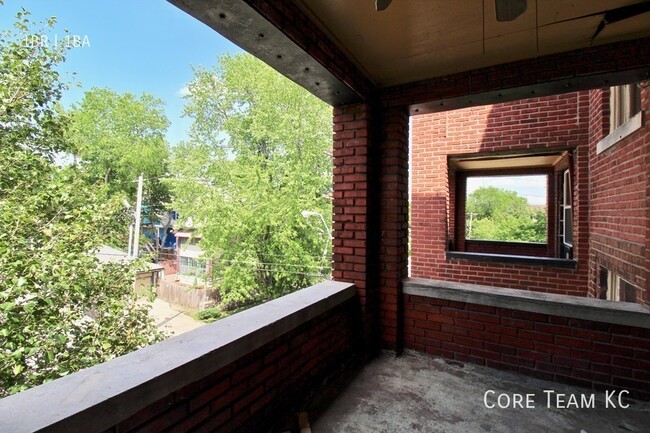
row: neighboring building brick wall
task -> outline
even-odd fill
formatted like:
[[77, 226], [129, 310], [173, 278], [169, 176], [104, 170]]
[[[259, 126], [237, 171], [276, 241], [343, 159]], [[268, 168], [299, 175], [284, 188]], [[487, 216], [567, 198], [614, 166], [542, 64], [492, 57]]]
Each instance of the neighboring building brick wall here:
[[412, 295], [405, 295], [405, 347], [411, 349], [450, 359], [511, 371], [552, 381], [563, 382], [595, 389], [628, 389], [633, 396], [650, 399], [650, 330], [646, 329], [570, 318]]
[[590, 174], [591, 180], [590, 209], [591, 257], [589, 281], [591, 295], [595, 296], [598, 292], [599, 282], [599, 274], [601, 266], [619, 275], [637, 288], [637, 302], [650, 305], [650, 183], [650, 94], [649, 81], [642, 84], [641, 108], [645, 118], [642, 123], [642, 127], [600, 154], [596, 154], [596, 143], [609, 134], [609, 90], [593, 90], [590, 96]]
[[[437, 279], [580, 296], [587, 294], [589, 228], [588, 223], [588, 108], [589, 96], [588, 91], [559, 95], [412, 117], [412, 180], [411, 275], [415, 277]], [[568, 147], [574, 147], [574, 257], [578, 263], [577, 270], [495, 263], [481, 263], [462, 260], [445, 260], [445, 250], [453, 238], [455, 206], [455, 173], [449, 173], [447, 155]], [[549, 209], [549, 223], [555, 220], [555, 209]]]
[[341, 368], [343, 364], [353, 359], [358, 349], [358, 300], [352, 299], [250, 353], [244, 357], [196, 382], [177, 390], [110, 429], [106, 433], [182, 431], [208, 432], [261, 431], [299, 411], [305, 398], [313, 393], [317, 393], [324, 378]]

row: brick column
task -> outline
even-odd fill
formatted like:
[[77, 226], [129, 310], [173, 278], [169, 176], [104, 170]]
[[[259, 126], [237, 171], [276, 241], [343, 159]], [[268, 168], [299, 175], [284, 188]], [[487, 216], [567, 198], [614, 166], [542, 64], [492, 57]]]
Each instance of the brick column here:
[[356, 104], [334, 109], [334, 263], [333, 276], [335, 280], [353, 282], [356, 286], [364, 318], [365, 333], [372, 345], [380, 341], [382, 347], [397, 351], [401, 351], [401, 321], [402, 309], [401, 280], [407, 275], [408, 211], [408, 116], [406, 109], [394, 108], [382, 111], [367, 104]]
[[378, 127], [378, 157], [379, 225], [378, 237], [380, 241], [379, 248], [379, 304], [380, 334], [383, 347], [393, 350], [400, 354], [403, 347], [403, 306], [402, 281], [407, 275], [408, 251], [408, 141], [409, 117], [406, 108], [383, 109]]
[[338, 281], [353, 282], [356, 286], [363, 316], [364, 334], [369, 345], [375, 347], [378, 340], [377, 311], [378, 304], [377, 279], [377, 214], [373, 208], [377, 200], [375, 191], [369, 187], [374, 168], [370, 155], [372, 136], [372, 110], [369, 104], [361, 103], [334, 109], [334, 131], [333, 226], [333, 278]]

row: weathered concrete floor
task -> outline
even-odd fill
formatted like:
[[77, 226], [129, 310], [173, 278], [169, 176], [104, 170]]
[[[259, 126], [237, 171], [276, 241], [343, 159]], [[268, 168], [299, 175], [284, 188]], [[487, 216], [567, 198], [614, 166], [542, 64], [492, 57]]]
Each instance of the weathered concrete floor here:
[[[454, 433], [494, 432], [499, 433], [545, 432], [606, 433], [650, 432], [650, 403], [623, 398], [623, 403], [629, 404], [629, 408], [606, 409], [605, 392], [596, 391], [549, 382], [469, 364], [461, 364], [410, 352], [397, 358], [389, 354], [384, 354], [367, 364], [345, 387], [329, 406], [320, 414], [310, 413], [312, 433], [357, 433], [370, 432], [403, 433], [407, 432]], [[535, 408], [486, 408], [483, 395], [489, 390], [496, 392], [487, 399], [489, 404], [495, 404], [500, 393], [535, 394], [532, 398]], [[565, 407], [573, 394], [579, 403], [581, 393], [587, 397], [593, 393], [595, 408], [559, 408], [554, 395], [549, 408], [545, 389], [565, 394]]]

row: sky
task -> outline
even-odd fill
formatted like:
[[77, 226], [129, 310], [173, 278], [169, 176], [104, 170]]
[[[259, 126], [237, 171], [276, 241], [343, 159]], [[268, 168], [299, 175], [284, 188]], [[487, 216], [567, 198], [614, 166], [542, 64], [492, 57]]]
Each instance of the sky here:
[[[187, 137], [186, 132], [191, 122], [189, 118], [180, 118], [184, 102], [181, 97], [192, 77], [192, 65], [212, 66], [216, 64], [217, 57], [225, 53], [235, 54], [243, 51], [205, 25], [164, 0], [5, 0], [4, 5], [0, 5], [0, 29], [8, 29], [13, 25], [15, 14], [23, 7], [31, 13], [32, 21], [42, 21], [52, 16], [57, 16], [57, 23], [54, 33], [47, 39], [50, 44], [65, 41], [65, 29], [69, 30], [69, 35], [78, 37], [77, 47], [72, 48], [60, 70], [70, 78], [73, 71], [77, 73], [73, 80], [80, 82], [83, 87], [70, 89], [62, 98], [63, 105], [69, 108], [71, 104], [80, 102], [85, 91], [95, 87], [106, 87], [119, 92], [129, 92], [139, 95], [145, 91], [164, 101], [167, 115], [171, 123], [167, 136], [168, 142], [173, 145]], [[68, 39], [73, 46], [75, 41]]]
[[470, 194], [480, 187], [487, 187], [492, 186], [517, 192], [522, 197], [527, 198], [529, 204], [534, 205], [546, 205], [547, 189], [546, 175], [526, 175], [524, 176], [501, 176], [479, 177], [467, 177], [467, 194]]

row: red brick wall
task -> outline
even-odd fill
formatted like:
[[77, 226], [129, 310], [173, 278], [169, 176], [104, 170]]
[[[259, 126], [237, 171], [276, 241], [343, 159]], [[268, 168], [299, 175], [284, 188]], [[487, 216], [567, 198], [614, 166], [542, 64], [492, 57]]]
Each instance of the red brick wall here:
[[645, 118], [641, 128], [600, 154], [596, 154], [596, 143], [609, 133], [609, 90], [596, 90], [591, 92], [590, 135], [590, 159], [591, 187], [590, 202], [591, 262], [589, 279], [591, 295], [596, 295], [599, 282], [599, 270], [602, 266], [618, 274], [637, 288], [637, 302], [650, 305], [650, 219], [650, 90], [646, 81], [642, 87], [642, 108]]
[[516, 372], [544, 379], [599, 389], [626, 389], [639, 398], [650, 398], [650, 330], [646, 329], [569, 318], [411, 295], [405, 295], [405, 347], [445, 358]]
[[[412, 158], [411, 273], [413, 277], [428, 278], [582, 296], [587, 293], [589, 227], [588, 222], [588, 92], [578, 92], [553, 96], [412, 117]], [[447, 155], [499, 151], [509, 151], [554, 148], [563, 148], [574, 147], [574, 257], [578, 262], [577, 270], [494, 263], [476, 263], [463, 260], [445, 260], [445, 250], [453, 236], [455, 199], [454, 183], [456, 176], [448, 171]], [[549, 222], [555, 218], [554, 212], [549, 214]]]
[[342, 364], [352, 359], [358, 346], [357, 301], [352, 299], [317, 318], [304, 324], [287, 334], [259, 348], [235, 362], [215, 372], [211, 373], [201, 380], [176, 391], [105, 432], [117, 433], [136, 432], [191, 431], [195, 432], [264, 431], [287, 416], [292, 416], [300, 410], [300, 406], [307, 396], [318, 391], [323, 377], [338, 370]]

